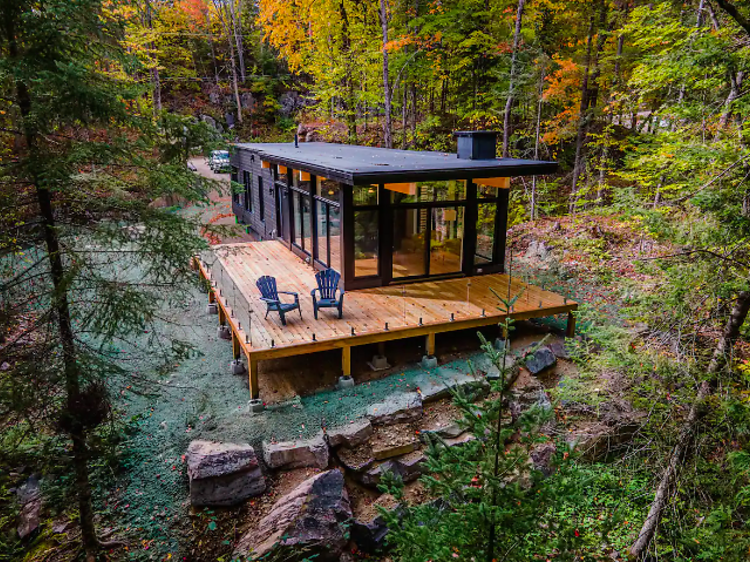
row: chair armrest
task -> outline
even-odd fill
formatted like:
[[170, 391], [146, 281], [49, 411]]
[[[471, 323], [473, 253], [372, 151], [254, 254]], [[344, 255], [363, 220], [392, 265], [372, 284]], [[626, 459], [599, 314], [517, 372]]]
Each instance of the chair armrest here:
[[280, 301], [276, 299], [273, 299], [261, 297], [260, 300], [268, 304], [272, 304], [279, 303]]
[[285, 294], [289, 295], [298, 296], [298, 293], [294, 292], [284, 291], [277, 291], [277, 293], [281, 294]]

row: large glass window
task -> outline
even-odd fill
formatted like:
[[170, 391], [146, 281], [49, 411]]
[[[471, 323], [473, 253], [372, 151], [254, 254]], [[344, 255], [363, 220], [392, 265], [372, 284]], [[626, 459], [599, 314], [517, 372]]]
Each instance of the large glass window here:
[[393, 278], [423, 276], [427, 274], [427, 253], [428, 209], [406, 208], [394, 209], [393, 257], [392, 274]]
[[328, 225], [330, 237], [329, 239], [330, 259], [329, 267], [330, 267], [339, 272], [342, 272], [341, 257], [341, 232], [340, 209], [338, 206], [333, 205], [329, 205], [329, 221]]
[[447, 201], [462, 201], [466, 199], [466, 180], [448, 180], [446, 181], [418, 182], [411, 184], [399, 184], [398, 190], [391, 190], [391, 199], [394, 204], [404, 203], [411, 203]]
[[239, 204], [241, 186], [238, 184], [239, 180], [239, 171], [236, 166], [232, 166], [230, 174], [230, 185], [232, 200], [234, 203]]
[[464, 207], [438, 207], [431, 209], [432, 221], [431, 225], [430, 258], [429, 270], [431, 275], [440, 275], [460, 272], [462, 268], [462, 261], [464, 230]]
[[311, 218], [310, 198], [304, 194], [300, 194], [301, 207], [302, 213], [302, 248], [308, 253], [312, 254], [312, 241]]
[[294, 243], [300, 247], [302, 247], [302, 231], [301, 208], [301, 194], [296, 191], [292, 191], [293, 214], [294, 222]]
[[477, 235], [475, 256], [474, 257], [474, 264], [477, 265], [489, 264], [493, 262], [494, 247], [495, 241], [495, 229], [497, 209], [497, 202], [483, 203], [478, 205], [478, 212], [476, 229]]
[[379, 212], [376, 210], [355, 210], [354, 215], [354, 267], [355, 277], [369, 276], [378, 274], [378, 246], [379, 242], [378, 231], [378, 220]]
[[244, 197], [244, 207], [248, 212], [252, 212], [252, 174], [247, 171], [243, 171]]
[[325, 201], [317, 200], [315, 201], [316, 207], [317, 234], [318, 244], [318, 260], [326, 265], [330, 265], [328, 250], [328, 239], [329, 231], [328, 227], [329, 223], [328, 212], [328, 205]]
[[338, 202], [339, 200], [339, 194], [341, 190], [341, 184], [336, 181], [318, 177], [317, 180], [316, 191], [316, 195], [331, 201]]
[[265, 221], [265, 192], [262, 178], [258, 178], [259, 207], [260, 219], [261, 221]]
[[354, 206], [359, 206], [378, 205], [378, 187], [374, 185], [370, 186], [353, 186], [353, 200]]

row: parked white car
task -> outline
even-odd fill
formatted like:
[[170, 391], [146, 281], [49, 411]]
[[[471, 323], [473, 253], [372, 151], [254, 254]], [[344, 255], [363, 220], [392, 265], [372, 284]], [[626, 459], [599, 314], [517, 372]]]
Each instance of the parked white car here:
[[225, 150], [213, 150], [209, 158], [209, 168], [215, 173], [228, 173], [230, 170], [230, 165], [229, 152]]

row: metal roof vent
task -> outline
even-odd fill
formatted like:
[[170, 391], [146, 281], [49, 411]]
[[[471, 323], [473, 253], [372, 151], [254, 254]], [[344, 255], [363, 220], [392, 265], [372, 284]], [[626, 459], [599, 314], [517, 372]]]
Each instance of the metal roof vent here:
[[453, 133], [457, 138], [457, 155], [459, 159], [482, 160], [490, 160], [496, 158], [496, 144], [497, 132], [493, 131], [457, 131]]

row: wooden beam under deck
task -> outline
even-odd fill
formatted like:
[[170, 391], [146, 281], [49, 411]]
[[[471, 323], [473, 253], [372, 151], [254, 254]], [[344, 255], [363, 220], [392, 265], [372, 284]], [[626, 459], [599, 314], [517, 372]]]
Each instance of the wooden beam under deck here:
[[[559, 314], [568, 314], [568, 337], [574, 333], [576, 302], [503, 274], [496, 274], [471, 277], [470, 293], [467, 284], [468, 278], [424, 282], [346, 292], [343, 319], [338, 319], [335, 314], [322, 310], [318, 321], [313, 319], [310, 291], [315, 285], [314, 270], [277, 241], [265, 241], [215, 247], [225, 273], [224, 296], [219, 297], [219, 287], [215, 281], [211, 282], [209, 300], [219, 304], [220, 316], [233, 332], [233, 354], [237, 358], [239, 349], [247, 358], [251, 398], [258, 398], [258, 361], [301, 355], [340, 348], [342, 355], [342, 371], [344, 375], [351, 375], [351, 347], [417, 337], [425, 337], [427, 354], [435, 354], [435, 334], [499, 324], [508, 316], [518, 320], [544, 317]], [[303, 315], [301, 319], [295, 314], [287, 316], [288, 326], [281, 326], [277, 314], [272, 312], [265, 320], [265, 307], [258, 298], [255, 280], [265, 274], [277, 276], [280, 289], [299, 292]], [[241, 324], [226, 295], [232, 282], [251, 306], [253, 314], [252, 337]], [[519, 295], [510, 314], [497, 309], [498, 301], [490, 289], [506, 294], [509, 283], [511, 295]], [[198, 269], [203, 278], [210, 279], [210, 272], [205, 263], [199, 262]]]

